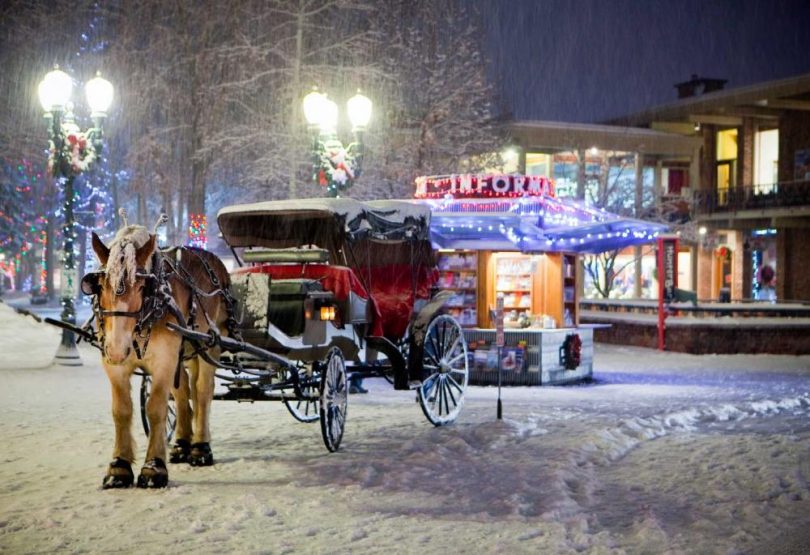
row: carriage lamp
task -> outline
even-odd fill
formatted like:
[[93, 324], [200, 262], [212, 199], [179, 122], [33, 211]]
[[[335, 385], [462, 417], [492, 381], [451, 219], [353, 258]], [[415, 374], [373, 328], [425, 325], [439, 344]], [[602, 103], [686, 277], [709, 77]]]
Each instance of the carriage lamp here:
[[364, 151], [363, 134], [371, 118], [372, 101], [358, 90], [357, 94], [348, 100], [347, 105], [348, 116], [352, 126], [354, 141], [345, 147], [337, 136], [338, 108], [336, 103], [315, 88], [303, 98], [303, 109], [313, 140], [312, 146], [313, 164], [313, 179], [316, 185], [325, 187], [328, 196], [335, 197], [352, 186], [355, 180], [361, 173]]
[[336, 317], [336, 313], [335, 306], [322, 306], [320, 309], [320, 320], [325, 321], [334, 321]]
[[[75, 298], [78, 292], [79, 277], [77, 273], [74, 248], [75, 232], [74, 206], [75, 200], [74, 179], [92, 166], [102, 151], [103, 143], [103, 122], [113, 98], [113, 85], [98, 74], [86, 83], [85, 90], [93, 126], [82, 132], [76, 123], [70, 98], [73, 86], [73, 79], [57, 66], [45, 76], [38, 88], [38, 95], [45, 114], [49, 136], [48, 171], [64, 186], [64, 218], [63, 235], [64, 239], [61, 295], [62, 307], [61, 320], [76, 325]], [[74, 333], [63, 328], [62, 339], [55, 358], [56, 363], [67, 366], [81, 365]]]

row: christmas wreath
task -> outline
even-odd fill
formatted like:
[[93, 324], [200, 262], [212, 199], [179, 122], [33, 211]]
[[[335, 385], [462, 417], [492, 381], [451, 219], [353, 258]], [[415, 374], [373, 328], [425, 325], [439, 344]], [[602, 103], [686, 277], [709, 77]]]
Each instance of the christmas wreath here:
[[320, 185], [326, 187], [330, 193], [335, 193], [349, 188], [352, 184], [354, 179], [358, 173], [355, 160], [347, 150], [338, 141], [332, 142], [330, 141], [325, 144], [321, 153], [320, 168], [318, 172], [318, 181]]
[[[48, 168], [50, 172], [68, 172], [77, 175], [87, 170], [93, 163], [96, 159], [97, 155], [96, 151], [92, 143], [92, 137], [90, 133], [86, 134], [70, 128], [62, 135], [61, 146], [61, 157], [63, 164], [59, 169], [55, 167], [56, 160], [60, 158], [56, 144], [52, 141], [50, 144], [50, 154], [48, 162]], [[64, 161], [67, 161], [68, 165], [64, 165]]]
[[730, 260], [731, 256], [731, 252], [729, 248], [725, 246], [722, 246], [717, 249], [716, 254], [718, 258], [724, 261]]
[[568, 370], [574, 370], [581, 364], [581, 356], [582, 342], [580, 336], [577, 334], [569, 334], [566, 337], [560, 349], [560, 361], [563, 367]]

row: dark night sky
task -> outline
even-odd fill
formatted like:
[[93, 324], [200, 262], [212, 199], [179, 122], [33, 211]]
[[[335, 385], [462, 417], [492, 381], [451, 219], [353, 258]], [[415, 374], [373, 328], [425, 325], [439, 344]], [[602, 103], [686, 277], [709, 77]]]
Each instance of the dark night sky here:
[[578, 122], [597, 122], [676, 100], [675, 83], [689, 80], [692, 74], [728, 79], [726, 89], [810, 72], [810, 0], [480, 0], [492, 64], [491, 71], [502, 106], [518, 119], [556, 120]]

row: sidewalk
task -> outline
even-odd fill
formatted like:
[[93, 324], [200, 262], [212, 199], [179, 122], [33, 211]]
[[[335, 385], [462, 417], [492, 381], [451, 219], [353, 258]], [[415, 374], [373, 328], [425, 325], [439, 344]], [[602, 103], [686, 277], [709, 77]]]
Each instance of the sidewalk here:
[[[9, 291], [0, 296], [0, 301], [10, 306], [19, 312], [29, 312], [34, 314], [41, 318], [49, 317], [51, 318], [60, 319], [62, 310], [61, 303], [59, 299], [52, 300], [45, 304], [32, 304], [30, 292]], [[90, 305], [85, 303], [82, 299], [76, 303], [76, 319], [79, 324], [83, 323], [91, 316], [92, 310]]]

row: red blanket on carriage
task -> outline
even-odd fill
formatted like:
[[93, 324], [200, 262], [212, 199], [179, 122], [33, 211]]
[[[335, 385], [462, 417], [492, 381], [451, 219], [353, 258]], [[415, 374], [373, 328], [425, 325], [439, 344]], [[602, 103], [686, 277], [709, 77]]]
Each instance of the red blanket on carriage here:
[[[407, 329], [413, 309], [415, 298], [427, 300], [430, 296], [430, 289], [437, 279], [437, 272], [431, 268], [416, 270], [418, 275], [414, 275], [414, 267], [402, 265], [389, 265], [372, 268], [364, 273], [365, 282], [370, 283], [370, 293], [352, 269], [344, 266], [321, 264], [264, 264], [238, 269], [234, 273], [264, 273], [270, 275], [271, 279], [292, 279], [301, 278], [319, 280], [324, 290], [332, 292], [338, 302], [348, 301], [350, 291], [370, 303], [372, 320], [369, 334], [375, 336], [384, 336], [394, 340], [402, 337]], [[414, 298], [414, 281], [416, 286], [416, 295]]]

